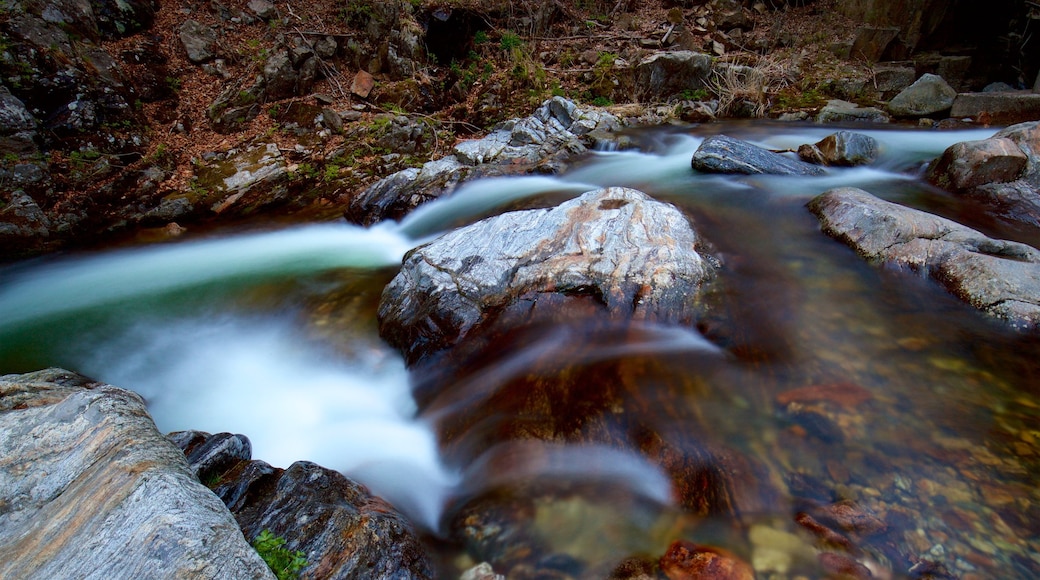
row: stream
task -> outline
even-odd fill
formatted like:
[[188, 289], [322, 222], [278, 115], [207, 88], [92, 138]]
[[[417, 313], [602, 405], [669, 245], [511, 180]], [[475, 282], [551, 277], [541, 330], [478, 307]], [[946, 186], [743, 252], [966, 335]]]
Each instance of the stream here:
[[[607, 569], [628, 555], [660, 556], [679, 537], [728, 549], [779, 578], [820, 575], [809, 536], [792, 517], [809, 502], [856, 501], [887, 523], [886, 531], [854, 538], [860, 563], [901, 576], [920, 559], [941, 563], [954, 576], [1033, 578], [1040, 574], [1040, 339], [1015, 333], [958, 301], [935, 283], [907, 271], [872, 266], [823, 233], [804, 203], [831, 187], [855, 185], [882, 198], [949, 217], [992, 236], [1040, 246], [1040, 235], [987, 219], [971, 202], [928, 187], [920, 177], [922, 165], [955, 142], [987, 138], [998, 129], [947, 131], [855, 127], [882, 143], [882, 157], [869, 168], [829, 169], [823, 177], [717, 176], [695, 174], [689, 160], [704, 137], [720, 132], [774, 149], [793, 149], [837, 131], [834, 126], [730, 122], [696, 127], [646, 129], [632, 134], [637, 150], [594, 152], [563, 175], [488, 179], [474, 182], [402, 219], [365, 229], [341, 222], [218, 231], [166, 243], [44, 257], [0, 268], [0, 375], [60, 366], [143, 394], [159, 429], [243, 433], [252, 440], [254, 457], [280, 467], [305, 459], [351, 475], [400, 508], [432, 537], [445, 535], [451, 502], [525, 481], [554, 491], [534, 494], [523, 532], [579, 570]], [[410, 376], [400, 356], [378, 338], [375, 311], [381, 291], [408, 250], [447, 230], [505, 210], [553, 205], [598, 186], [630, 186], [682, 208], [725, 265], [706, 299], [710, 309], [696, 329], [650, 327], [629, 333], [596, 332], [581, 328], [546, 328], [461, 372], [450, 397], [412, 393], [422, 381]], [[621, 400], [662, 432], [709, 439], [756, 466], [753, 472], [777, 494], [761, 493], [756, 511], [733, 517], [695, 516], [678, 505], [668, 476], [653, 461], [611, 445], [555, 445], [536, 461], [524, 461], [525, 449], [490, 440], [504, 425], [498, 405], [523, 376], [562, 369], [609, 384], [612, 368], [642, 368]], [[448, 455], [438, 443], [438, 426], [450, 414], [474, 413]], [[810, 387], [857, 394], [790, 405], [782, 394]], [[460, 560], [455, 547], [445, 547], [444, 561]]]

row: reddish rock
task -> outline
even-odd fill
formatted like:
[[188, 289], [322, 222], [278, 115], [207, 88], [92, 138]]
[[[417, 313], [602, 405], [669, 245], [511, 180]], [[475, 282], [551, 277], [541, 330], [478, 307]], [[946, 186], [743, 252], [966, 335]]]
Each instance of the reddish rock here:
[[753, 580], [755, 576], [751, 566], [725, 550], [697, 545], [683, 540], [678, 540], [672, 544], [660, 561], [661, 569], [669, 580]]
[[776, 397], [777, 403], [782, 406], [786, 406], [792, 403], [805, 403], [826, 402], [849, 408], [854, 408], [872, 399], [873, 395], [869, 390], [854, 383], [840, 382], [803, 387], [783, 392]]
[[980, 123], [984, 120], [988, 123], [1003, 125], [1035, 120], [1040, 118], [1040, 94], [1025, 91], [1017, 92], [965, 93], [958, 94], [953, 103], [950, 116], [956, 118], [970, 117]]
[[849, 580], [869, 580], [874, 578], [874, 576], [867, 567], [847, 555], [832, 553], [823, 553], [819, 555], [819, 561], [825, 572], [831, 577], [836, 577]]
[[928, 181], [936, 186], [953, 191], [965, 191], [985, 184], [1010, 182], [1018, 178], [1026, 167], [1028, 159], [1013, 140], [1005, 138], [992, 138], [983, 140], [956, 143], [945, 150], [941, 157], [933, 164], [928, 173]]
[[355, 76], [351, 85], [351, 92], [361, 98], [367, 98], [374, 87], [375, 81], [373, 76], [369, 73], [361, 69]]
[[886, 523], [868, 509], [850, 500], [846, 500], [822, 508], [821, 515], [833, 521], [843, 530], [864, 536], [874, 535], [887, 529]]
[[854, 548], [852, 542], [846, 537], [821, 523], [807, 513], [802, 512], [797, 514], [795, 518], [796, 522], [808, 531], [824, 545], [834, 547], [838, 547], [850, 550]]

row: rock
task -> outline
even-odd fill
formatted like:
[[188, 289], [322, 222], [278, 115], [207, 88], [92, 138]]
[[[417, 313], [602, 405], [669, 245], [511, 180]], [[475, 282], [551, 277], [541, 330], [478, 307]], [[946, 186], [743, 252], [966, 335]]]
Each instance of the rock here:
[[250, 441], [246, 436], [227, 433], [221, 433], [214, 435], [195, 432], [190, 432], [197, 437], [201, 435], [202, 440], [193, 445], [183, 445], [173, 436], [168, 436], [184, 451], [190, 466], [192, 470], [200, 480], [206, 481], [213, 477], [219, 476], [232, 468], [239, 462], [248, 461], [252, 458], [252, 450]]
[[394, 578], [429, 579], [435, 577], [432, 561], [410, 523], [394, 508], [381, 499], [371, 495], [365, 487], [336, 472], [309, 462], [295, 462], [286, 470], [273, 468], [260, 461], [250, 461], [225, 474], [213, 489], [235, 516], [246, 538], [253, 539], [265, 530], [285, 539], [284, 549], [304, 552], [308, 563], [300, 572], [300, 577], [343, 578]]
[[876, 139], [866, 135], [848, 131], [839, 131], [812, 145], [807, 144], [799, 147], [798, 154], [806, 162], [832, 166], [855, 166], [873, 163], [879, 154], [879, 145]]
[[898, 36], [900, 29], [896, 27], [860, 26], [857, 30], [850, 53], [852, 59], [863, 60], [872, 63], [879, 61], [892, 41]]
[[734, 139], [724, 135], [716, 135], [704, 140], [693, 155], [691, 163], [694, 170], [710, 173], [747, 174], [799, 175], [821, 175], [824, 171], [819, 167], [783, 156], [740, 140]]
[[352, 222], [368, 225], [387, 219], [399, 219], [419, 205], [442, 196], [451, 194], [460, 183], [473, 178], [539, 172], [556, 173], [570, 157], [586, 152], [589, 145], [603, 140], [604, 135], [620, 128], [621, 122], [614, 115], [598, 109], [577, 107], [574, 103], [560, 97], [555, 97], [546, 101], [529, 117], [506, 121], [497, 125], [491, 133], [481, 139], [464, 141], [455, 146], [453, 155], [424, 164], [421, 169], [410, 168], [386, 177], [351, 199], [344, 216]]
[[266, 21], [271, 19], [277, 16], [277, 10], [275, 5], [267, 0], [249, 0], [246, 6], [260, 18]]
[[5, 515], [0, 520], [0, 576], [7, 578], [146, 578], [169, 577], [216, 578], [275, 578], [265, 564], [248, 544], [225, 506], [193, 476], [180, 450], [157, 431], [138, 395], [57, 368], [34, 373], [0, 376], [0, 457], [0, 501]]
[[535, 306], [541, 296], [584, 297], [615, 317], [687, 324], [693, 319], [699, 287], [714, 274], [715, 265], [697, 252], [701, 241], [684, 216], [672, 206], [655, 201], [639, 191], [623, 188], [610, 188], [593, 191], [551, 209], [511, 212], [453, 231], [409, 253], [400, 272], [385, 289], [378, 309], [381, 336], [403, 352], [410, 365], [427, 355], [453, 345], [477, 327], [495, 319], [503, 310], [517, 303]]
[[1018, 329], [1040, 331], [1040, 251], [1020, 243], [991, 239], [981, 233], [941, 217], [884, 201], [856, 188], [837, 188], [821, 194], [809, 203], [809, 208], [821, 221], [824, 232], [850, 246], [866, 259], [880, 263], [902, 266], [936, 280], [956, 296], [978, 309]]
[[466, 570], [460, 575], [459, 580], [505, 580], [505, 576], [495, 573], [491, 565], [487, 561]]
[[214, 59], [216, 55], [217, 32], [212, 28], [205, 26], [194, 20], [186, 20], [178, 30], [178, 35], [190, 61], [194, 63], [202, 63]]
[[366, 71], [360, 70], [355, 76], [351, 85], [351, 92], [355, 95], [363, 99], [367, 98], [374, 87], [375, 81], [373, 76]]
[[817, 117], [817, 122], [824, 123], [862, 122], [877, 123], [886, 123], [891, 120], [888, 114], [874, 107], [861, 107], [853, 103], [840, 100], [830, 100], [821, 110]]
[[928, 170], [927, 178], [930, 183], [939, 187], [953, 191], [966, 191], [985, 184], [1010, 182], [1016, 180], [1026, 168], [1028, 159], [1012, 139], [1002, 138], [989, 139], [957, 143], [947, 148], [940, 157]]
[[228, 215], [246, 215], [261, 207], [285, 201], [289, 171], [285, 160], [275, 143], [258, 144], [224, 160], [204, 164], [197, 167], [195, 185], [190, 193], [192, 205], [209, 208], [211, 212]]
[[915, 68], [912, 63], [907, 64], [893, 63], [877, 64], [874, 68], [874, 82], [877, 90], [883, 100], [888, 100], [896, 95], [914, 83], [917, 77]]
[[635, 99], [640, 102], [661, 102], [685, 90], [693, 90], [707, 87], [711, 72], [712, 58], [708, 55], [691, 51], [673, 51], [656, 53], [641, 60], [635, 67]]
[[694, 544], [684, 540], [678, 540], [671, 545], [660, 561], [660, 568], [669, 580], [753, 580], [755, 576], [752, 567], [734, 555], [724, 550]]
[[950, 111], [950, 116], [956, 118], [970, 118], [979, 123], [1005, 125], [1025, 122], [1040, 119], [1040, 94], [1024, 91], [1010, 92], [961, 93], [956, 96]]
[[945, 112], [951, 108], [957, 95], [956, 91], [940, 76], [925, 73], [915, 82], [897, 95], [889, 103], [888, 108], [891, 113], [898, 117], [923, 117]]
[[871, 580], [875, 578], [874, 574], [867, 567], [846, 554], [841, 554], [830, 552], [826, 552], [819, 555], [819, 561], [823, 571], [827, 573], [828, 577], [840, 578], [850, 580]]

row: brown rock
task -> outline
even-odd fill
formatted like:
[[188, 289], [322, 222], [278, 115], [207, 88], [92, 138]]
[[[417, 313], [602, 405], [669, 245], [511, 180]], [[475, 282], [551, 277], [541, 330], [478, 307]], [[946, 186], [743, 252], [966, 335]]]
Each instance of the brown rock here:
[[351, 85], [351, 92], [359, 97], [363, 99], [368, 97], [373, 89], [375, 84], [374, 78], [368, 71], [360, 70], [355, 76]]
[[960, 93], [954, 100], [949, 116], [956, 118], [970, 117], [977, 121], [995, 124], [1012, 124], [1040, 119], [1040, 94], [1025, 91], [1019, 92]]
[[751, 566], [725, 550], [698, 545], [679, 539], [671, 545], [660, 561], [660, 568], [670, 580], [753, 580], [755, 576]]
[[801, 512], [795, 516], [795, 521], [813, 535], [823, 546], [835, 547], [850, 550], [854, 548], [853, 544], [848, 538], [816, 520], [816, 519], [807, 513]]
[[822, 508], [820, 515], [832, 521], [843, 530], [862, 536], [869, 536], [882, 532], [887, 529], [887, 524], [868, 509], [850, 500], [846, 500]]
[[900, 30], [896, 27], [861, 26], [857, 29], [855, 39], [850, 54], [854, 59], [861, 59], [871, 62], [877, 62], [891, 43], [897, 36]]
[[839, 382], [826, 384], [808, 386], [787, 391], [779, 394], [776, 398], [777, 403], [782, 406], [786, 406], [792, 403], [830, 402], [843, 407], [854, 408], [872, 399], [873, 395], [870, 391], [854, 383]]
[[819, 555], [819, 561], [822, 567], [829, 577], [836, 577], [848, 580], [869, 580], [875, 577], [867, 567], [847, 555], [834, 553], [823, 553]]
[[992, 138], [983, 140], [957, 143], [947, 148], [939, 159], [933, 164], [928, 173], [928, 181], [939, 187], [955, 191], [963, 191], [986, 184], [1011, 182], [1018, 178], [1026, 167], [1028, 159], [1013, 140], [1005, 138]]

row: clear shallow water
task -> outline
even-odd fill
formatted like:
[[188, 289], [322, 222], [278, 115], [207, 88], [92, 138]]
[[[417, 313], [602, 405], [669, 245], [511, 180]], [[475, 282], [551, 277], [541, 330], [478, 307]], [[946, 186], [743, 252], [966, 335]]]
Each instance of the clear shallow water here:
[[[640, 135], [643, 150], [599, 153], [561, 178], [537, 177], [477, 182], [405, 219], [366, 230], [343, 224], [328, 224], [35, 261], [0, 270], [0, 374], [60, 365], [143, 393], [160, 428], [242, 432], [252, 439], [255, 456], [282, 467], [303, 458], [353, 474], [429, 528], [437, 529], [445, 502], [520, 482], [568, 482], [568, 491], [537, 495], [529, 521], [518, 522], [557, 552], [585, 562], [589, 571], [631, 553], [659, 554], [679, 536], [721, 545], [752, 560], [764, 557], [763, 533], [787, 558], [786, 573], [819, 574], [792, 519], [809, 490], [828, 500], [853, 499], [890, 521], [891, 530], [879, 537], [856, 539], [870, 562], [904, 572], [914, 557], [938, 561], [957, 574], [1029, 578], [1037, 568], [1037, 490], [1040, 341], [1008, 332], [910, 273], [874, 268], [822, 234], [803, 203], [832, 186], [855, 185], [882, 197], [966, 221], [1002, 238], [1023, 235], [981, 218], [969, 204], [918, 184], [918, 166], [954, 142], [988, 137], [994, 132], [869, 131], [884, 144], [882, 160], [873, 168], [829, 171], [823, 179], [698, 176], [689, 169], [689, 157], [707, 133], [661, 130]], [[466, 380], [418, 413], [401, 359], [375, 335], [374, 307], [379, 291], [406, 250], [438, 232], [517, 204], [554, 204], [597, 185], [630, 185], [685, 208], [726, 265], [707, 299], [711, 309], [698, 329], [647, 329], [634, 335], [590, 334], [580, 327], [548, 330], [464, 373]], [[717, 441], [761, 467], [760, 477], [780, 490], [779, 498], [743, 516], [737, 532], [724, 519], [692, 517], [679, 508], [662, 470], [636, 454], [608, 446], [557, 446], [537, 453], [492, 439], [507, 421], [493, 405], [511, 405], [518, 387], [551, 383], [562, 370], [597, 386], [624, 385], [608, 400], [571, 382], [578, 414], [594, 417], [630, 414], [666, 433]], [[817, 141], [833, 128], [792, 125], [721, 125], [702, 128], [782, 149]], [[796, 388], [853, 384], [871, 397], [852, 406], [816, 401], [792, 413], [777, 397]], [[442, 458], [433, 431], [453, 413], [477, 414], [461, 437], [468, 452]]]

